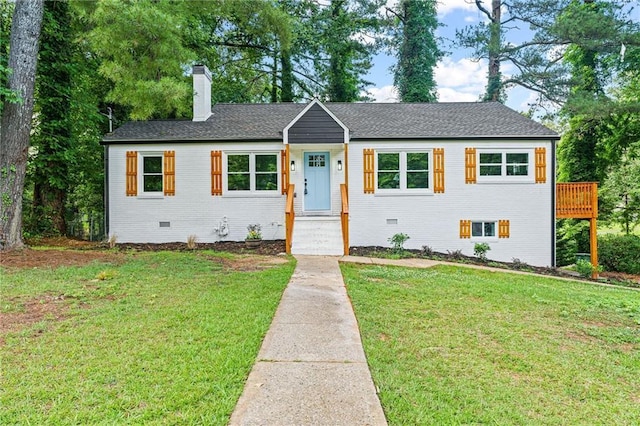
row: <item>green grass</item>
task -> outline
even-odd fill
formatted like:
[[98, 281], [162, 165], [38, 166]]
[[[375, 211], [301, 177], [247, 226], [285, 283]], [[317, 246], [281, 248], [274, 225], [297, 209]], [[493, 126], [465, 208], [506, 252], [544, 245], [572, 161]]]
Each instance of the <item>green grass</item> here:
[[213, 253], [129, 253], [122, 264], [92, 264], [81, 267], [0, 271], [1, 313], [19, 312], [34, 300], [48, 301], [54, 296], [64, 307], [62, 320], [48, 315], [25, 329], [4, 334], [4, 345], [0, 344], [0, 424], [226, 424], [236, 403], [294, 266], [294, 261], [257, 272], [242, 272], [223, 269]]
[[389, 424], [394, 425], [489, 424], [640, 424], [640, 292], [545, 278], [441, 266], [426, 270], [377, 266], [363, 266], [342, 264], [342, 271], [359, 323], [367, 357]]

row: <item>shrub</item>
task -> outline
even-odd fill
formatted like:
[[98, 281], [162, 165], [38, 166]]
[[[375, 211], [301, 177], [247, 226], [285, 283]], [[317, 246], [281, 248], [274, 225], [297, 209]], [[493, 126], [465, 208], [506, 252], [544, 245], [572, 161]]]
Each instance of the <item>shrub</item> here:
[[640, 236], [634, 235], [607, 235], [602, 237], [598, 241], [599, 263], [608, 271], [622, 272], [632, 274], [640, 274]]
[[247, 228], [248, 232], [246, 238], [248, 240], [261, 240], [262, 238], [261, 229], [261, 225], [259, 224], [251, 224], [247, 226]]
[[434, 251], [431, 247], [427, 245], [423, 245], [422, 247], [421, 254], [424, 256], [428, 256], [426, 257], [432, 256], [434, 255]]
[[[596, 270], [590, 261], [585, 260], [581, 259], [576, 262], [576, 271], [582, 276], [586, 278], [590, 278]], [[602, 271], [602, 266], [600, 265], [597, 269], [598, 273]]]
[[387, 240], [392, 244], [393, 251], [397, 253], [404, 251], [404, 243], [410, 238], [407, 234], [401, 233], [396, 233], [391, 237]]
[[452, 250], [447, 250], [447, 253], [450, 258], [454, 260], [462, 260], [464, 257], [462, 250], [458, 250], [450, 251]]
[[487, 252], [491, 249], [488, 243], [476, 243], [474, 246], [474, 252], [475, 256], [476, 256], [483, 261], [486, 261], [487, 257], [486, 256]]
[[187, 239], [187, 248], [191, 250], [194, 250], [197, 246], [197, 239], [196, 235], [192, 235], [189, 235]]

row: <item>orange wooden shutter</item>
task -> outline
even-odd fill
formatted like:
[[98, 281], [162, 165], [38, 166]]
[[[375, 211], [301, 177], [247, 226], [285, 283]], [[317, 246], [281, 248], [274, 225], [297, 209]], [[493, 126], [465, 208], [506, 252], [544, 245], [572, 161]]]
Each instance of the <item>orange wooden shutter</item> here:
[[434, 193], [444, 193], [444, 148], [437, 148], [433, 150], [434, 166]]
[[498, 234], [499, 238], [509, 238], [510, 236], [510, 221], [508, 220], [499, 220], [499, 229]]
[[282, 190], [282, 194], [286, 194], [288, 189], [289, 181], [289, 145], [285, 148], [287, 149], [281, 150], [281, 170]]
[[126, 196], [137, 196], [137, 173], [138, 169], [137, 160], [138, 156], [137, 151], [127, 151], [126, 156]]
[[546, 183], [546, 147], [539, 147], [535, 149], [535, 183]]
[[364, 178], [364, 193], [375, 193], [375, 174], [374, 149], [364, 149], [363, 152], [364, 156], [363, 160]]
[[211, 194], [214, 196], [222, 195], [222, 151], [211, 151]]
[[465, 184], [473, 184], [477, 182], [476, 173], [476, 148], [465, 148]]
[[471, 221], [469, 220], [460, 220], [460, 238], [470, 238], [471, 236]]
[[164, 165], [163, 169], [164, 185], [164, 195], [169, 196], [175, 196], [175, 151], [164, 151]]

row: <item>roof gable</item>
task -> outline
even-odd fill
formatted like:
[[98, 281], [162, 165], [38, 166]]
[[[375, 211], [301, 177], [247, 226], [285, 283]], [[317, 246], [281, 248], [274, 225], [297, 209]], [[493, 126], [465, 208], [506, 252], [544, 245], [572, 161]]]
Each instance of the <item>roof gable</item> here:
[[283, 141], [285, 144], [308, 143], [348, 143], [349, 131], [347, 127], [325, 106], [319, 100], [314, 100], [305, 107], [283, 130]]

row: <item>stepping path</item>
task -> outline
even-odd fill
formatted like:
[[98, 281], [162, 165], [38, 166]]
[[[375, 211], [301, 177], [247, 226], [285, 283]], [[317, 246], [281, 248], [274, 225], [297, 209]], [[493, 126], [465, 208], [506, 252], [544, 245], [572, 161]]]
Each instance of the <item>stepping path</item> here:
[[317, 256], [296, 256], [297, 267], [286, 289], [241, 396], [231, 417], [230, 425], [387, 425], [366, 361], [355, 316], [338, 266], [339, 257]]

